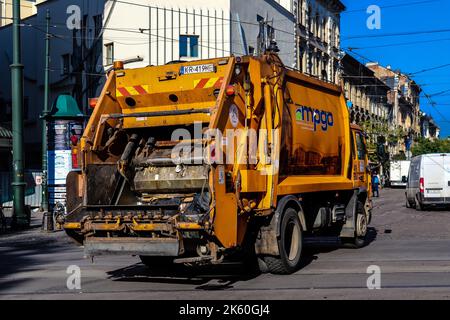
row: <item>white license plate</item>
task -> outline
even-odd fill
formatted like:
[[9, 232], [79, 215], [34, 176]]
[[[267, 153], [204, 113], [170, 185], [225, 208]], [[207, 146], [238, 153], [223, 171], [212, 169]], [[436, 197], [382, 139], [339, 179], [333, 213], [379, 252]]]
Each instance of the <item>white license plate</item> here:
[[204, 65], [189, 66], [185, 66], [181, 67], [180, 74], [183, 75], [192, 74], [207, 73], [211, 73], [215, 72], [215, 69], [213, 64], [202, 64]]
[[427, 190], [428, 194], [440, 194], [442, 190]]

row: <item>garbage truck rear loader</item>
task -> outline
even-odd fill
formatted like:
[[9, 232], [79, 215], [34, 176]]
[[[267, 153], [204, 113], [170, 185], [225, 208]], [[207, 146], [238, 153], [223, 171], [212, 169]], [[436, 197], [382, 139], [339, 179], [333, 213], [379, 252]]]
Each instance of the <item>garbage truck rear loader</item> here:
[[340, 88], [287, 69], [276, 54], [268, 53], [260, 57], [237, 57], [178, 63], [139, 69], [124, 69], [122, 63], [115, 63], [82, 138], [79, 152], [83, 169], [68, 176], [68, 211], [64, 229], [73, 239], [83, 244], [87, 255], [122, 254], [139, 255], [148, 266], [164, 263], [217, 264], [242, 252], [256, 253], [263, 267], [274, 273], [290, 273], [299, 268], [303, 245], [318, 241], [345, 241], [357, 246], [363, 246], [370, 217], [369, 181], [364, 134], [358, 127], [351, 126], [345, 100]]

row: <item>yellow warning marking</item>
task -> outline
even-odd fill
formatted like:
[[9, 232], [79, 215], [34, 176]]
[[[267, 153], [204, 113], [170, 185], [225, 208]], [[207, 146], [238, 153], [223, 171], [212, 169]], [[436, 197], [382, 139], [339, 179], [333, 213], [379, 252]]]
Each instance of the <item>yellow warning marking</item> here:
[[126, 90], [131, 94], [129, 95], [136, 96], [140, 95], [140, 93], [133, 87], [126, 87]]
[[204, 88], [210, 88], [214, 86], [216, 84], [219, 79], [220, 78], [210, 78], [208, 82], [207, 83]]
[[202, 80], [203, 79], [196, 79], [198, 80], [194, 80], [194, 87], [195, 89], [198, 85]]

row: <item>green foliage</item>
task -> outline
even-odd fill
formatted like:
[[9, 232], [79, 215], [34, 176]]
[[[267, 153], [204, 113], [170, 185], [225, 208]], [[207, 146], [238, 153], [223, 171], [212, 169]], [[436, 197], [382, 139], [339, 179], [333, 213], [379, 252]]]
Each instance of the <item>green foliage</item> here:
[[375, 123], [368, 121], [361, 123], [361, 126], [367, 134], [369, 138], [369, 144], [371, 143], [376, 144], [377, 138], [380, 137], [384, 137], [389, 144], [389, 145], [394, 146], [401, 142], [406, 135], [405, 131], [401, 127], [395, 128], [390, 127], [387, 122]]
[[407, 160], [407, 158], [405, 154], [406, 153], [401, 153], [394, 155], [392, 158], [393, 161], [402, 161]]
[[419, 138], [414, 144], [412, 148], [412, 150], [413, 156], [417, 156], [425, 154], [436, 153], [450, 153], [450, 140], [430, 140], [423, 138]]

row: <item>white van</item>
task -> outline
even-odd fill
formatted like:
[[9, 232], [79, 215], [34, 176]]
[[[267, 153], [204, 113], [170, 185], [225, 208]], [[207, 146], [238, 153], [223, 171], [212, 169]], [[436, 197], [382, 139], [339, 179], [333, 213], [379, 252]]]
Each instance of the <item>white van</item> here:
[[407, 183], [407, 179], [410, 167], [411, 161], [392, 161], [390, 164], [390, 177], [389, 181], [390, 187], [406, 187]]
[[416, 157], [412, 159], [408, 179], [406, 193], [406, 204], [408, 208], [414, 207], [418, 210], [422, 210], [429, 206], [450, 206], [450, 154], [429, 154]]

